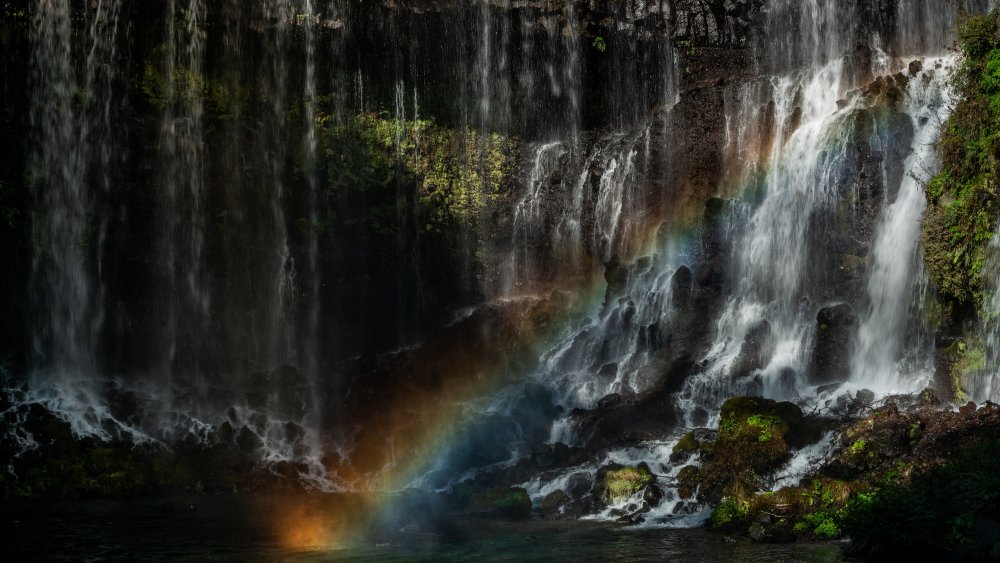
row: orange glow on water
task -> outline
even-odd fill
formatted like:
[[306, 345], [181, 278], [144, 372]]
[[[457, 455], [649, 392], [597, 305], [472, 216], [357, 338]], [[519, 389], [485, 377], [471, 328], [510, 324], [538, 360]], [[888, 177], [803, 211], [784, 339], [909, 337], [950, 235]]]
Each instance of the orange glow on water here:
[[297, 495], [280, 499], [260, 507], [259, 509], [273, 513], [277, 531], [282, 547], [291, 551], [307, 551], [334, 550], [347, 547], [368, 521], [373, 507], [373, 497], [368, 495], [346, 494], [333, 495]]

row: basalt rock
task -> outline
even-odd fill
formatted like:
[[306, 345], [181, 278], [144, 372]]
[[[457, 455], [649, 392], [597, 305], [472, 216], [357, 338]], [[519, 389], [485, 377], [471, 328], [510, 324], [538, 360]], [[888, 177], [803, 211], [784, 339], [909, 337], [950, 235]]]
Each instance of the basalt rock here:
[[749, 329], [746, 335], [739, 354], [733, 363], [729, 375], [734, 379], [745, 377], [756, 371], [764, 368], [770, 360], [774, 350], [774, 341], [769, 322], [764, 320]]
[[845, 381], [849, 374], [850, 345], [857, 323], [857, 319], [849, 305], [843, 303], [821, 309], [817, 315], [816, 324], [816, 333], [809, 372], [810, 383], [822, 385]]

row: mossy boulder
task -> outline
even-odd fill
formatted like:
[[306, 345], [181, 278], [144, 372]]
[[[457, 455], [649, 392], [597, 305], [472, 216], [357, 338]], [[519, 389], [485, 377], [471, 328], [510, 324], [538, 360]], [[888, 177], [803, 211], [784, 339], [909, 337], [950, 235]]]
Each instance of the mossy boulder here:
[[800, 446], [806, 441], [802, 430], [804, 418], [800, 409], [791, 403], [758, 398], [737, 397], [728, 400], [722, 407], [719, 430], [714, 442], [702, 443], [701, 452], [704, 463], [701, 469], [700, 501], [716, 503], [726, 496], [740, 501], [749, 498], [760, 487], [763, 476], [776, 470], [790, 455], [790, 442]]
[[693, 432], [689, 432], [682, 437], [679, 442], [673, 446], [670, 458], [672, 462], [676, 463], [685, 461], [700, 449], [700, 443]]
[[545, 512], [558, 510], [558, 508], [570, 500], [568, 495], [561, 490], [557, 490], [550, 493], [543, 498], [540, 504], [540, 508]]
[[606, 504], [613, 504], [621, 502], [633, 496], [655, 482], [655, 477], [644, 462], [636, 466], [623, 466], [616, 464], [605, 466], [598, 471], [595, 489], [595, 494], [600, 501]]
[[701, 471], [695, 466], [690, 465], [682, 468], [677, 476], [678, 493], [682, 499], [687, 499], [693, 498], [697, 491], [701, 480]]

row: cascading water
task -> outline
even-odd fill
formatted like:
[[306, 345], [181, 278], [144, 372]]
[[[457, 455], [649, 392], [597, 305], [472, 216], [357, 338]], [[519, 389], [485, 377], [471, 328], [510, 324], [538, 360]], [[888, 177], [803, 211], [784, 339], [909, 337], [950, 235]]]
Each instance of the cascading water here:
[[29, 172], [36, 196], [42, 203], [34, 222], [35, 237], [47, 251], [36, 253], [33, 271], [40, 317], [33, 340], [36, 357], [35, 389], [58, 411], [90, 412], [90, 417], [73, 416], [73, 431], [83, 434], [109, 435], [99, 425], [95, 412], [105, 410], [95, 380], [98, 368], [97, 348], [104, 321], [102, 275], [106, 222], [94, 207], [99, 195], [111, 187], [111, 162], [117, 150], [113, 143], [112, 114], [115, 98], [120, 2], [103, 2], [85, 10], [86, 34], [81, 42], [71, 35], [72, 9], [69, 0], [40, 1], [32, 21], [38, 44], [33, 59], [36, 94], [31, 115], [39, 139]]
[[[818, 310], [828, 304], [847, 302], [862, 310], [848, 361], [842, 363], [833, 381], [882, 393], [923, 388], [930, 371], [928, 332], [921, 309], [927, 284], [916, 252], [924, 200], [922, 186], [936, 166], [934, 142], [950, 109], [948, 87], [954, 63], [953, 57], [922, 59], [903, 74], [868, 81], [888, 74], [907, 62], [885, 53], [876, 28], [863, 49], [855, 46], [860, 36], [844, 27], [853, 18], [852, 6], [837, 2], [778, 2], [769, 9], [772, 47], [761, 54], [762, 65], [776, 73], [752, 82], [733, 97], [736, 112], [726, 117], [726, 178], [742, 186], [744, 200], [724, 204], [722, 238], [732, 240], [726, 299], [702, 366], [688, 379], [677, 400], [685, 426], [701, 426], [726, 398], [741, 394], [816, 402], [816, 385], [828, 383], [812, 373]], [[671, 284], [692, 257], [669, 252], [631, 267], [624, 289], [617, 300], [602, 304], [596, 318], [571, 331], [545, 358], [536, 380], [557, 390], [563, 406], [593, 408], [606, 394], [650, 391], [642, 374], [664, 374], [663, 352], [636, 354], [651, 334], [670, 335], [677, 304], [671, 293], [685, 284]], [[900, 54], [934, 55], [943, 49], [946, 35], [936, 42], [914, 41], [914, 26], [927, 26], [928, 16], [954, 21], [954, 8], [921, 4], [917, 15], [903, 2], [892, 48]], [[609, 450], [597, 464], [574, 467], [554, 480], [542, 478], [525, 484], [537, 502], [575, 472], [594, 472], [602, 464], [622, 461], [625, 450]], [[673, 525], [700, 521], [697, 504], [667, 503], [646, 515], [646, 523]], [[667, 458], [676, 439], [627, 459], [663, 468], [660, 486], [676, 487], [677, 469]], [[795, 455], [778, 483], [795, 481], [829, 450], [831, 437]], [[571, 416], [556, 421], [549, 442], [580, 443]], [[855, 147], [861, 138], [868, 145], [868, 155], [904, 154], [901, 170], [886, 161], [859, 162]], [[832, 262], [852, 271], [848, 280], [826, 275]], [[857, 236], [871, 236], [870, 251], [843, 231], [848, 224]], [[900, 100], [896, 109], [886, 113], [887, 96]], [[877, 210], [861, 212], [860, 197]], [[619, 517], [629, 502], [608, 513]], [[851, 180], [860, 165], [862, 182]], [[867, 252], [867, 258], [852, 258], [854, 252]], [[858, 207], [843, 208], [845, 198]]]
[[985, 303], [985, 322], [986, 336], [984, 365], [971, 386], [969, 392], [972, 399], [977, 401], [996, 400], [1000, 393], [1000, 337], [1000, 281], [1000, 231], [990, 241], [989, 256], [984, 273], [988, 297]]
[[[33, 263], [36, 366], [27, 390], [11, 390], [21, 403], [40, 402], [72, 423], [75, 434], [111, 441], [233, 446], [320, 490], [394, 488], [416, 447], [390, 432], [431, 411], [477, 413], [503, 429], [475, 446], [503, 450], [478, 456], [437, 456], [431, 488], [476, 475], [483, 464], [513, 468], [535, 447], [586, 446], [600, 412], [663, 396], [643, 413], [672, 426], [669, 432], [602, 444], [589, 459], [524, 482], [534, 501], [566, 485], [575, 472], [594, 478], [605, 463], [649, 464], [662, 488], [677, 490], [681, 465], [669, 458], [683, 427], [715, 427], [720, 403], [737, 394], [789, 399], [829, 412], [838, 406], [834, 394], [870, 388], [880, 394], [923, 387], [932, 371], [931, 331], [921, 307], [928, 288], [917, 251], [924, 182], [935, 165], [934, 140], [949, 110], [947, 36], [938, 23], [955, 21], [953, 8], [930, 0], [901, 0], [885, 10], [832, 0], [771, 0], [763, 13], [757, 3], [739, 3], [758, 35], [739, 34], [734, 13], [681, 21], [674, 2], [619, 2], [593, 17], [594, 2], [534, 3], [486, 0], [465, 5], [333, 2], [274, 0], [242, 10], [199, 0], [170, 0], [129, 79], [118, 77], [121, 3], [105, 1], [79, 6], [50, 0], [34, 11], [32, 130], [38, 141], [29, 174], [36, 196]], [[682, 175], [673, 158], [719, 163], [707, 192], [690, 197], [705, 205], [700, 228], [679, 221]], [[557, 306], [531, 317], [516, 307], [585, 293], [603, 270], [607, 288], [582, 317], [566, 322]], [[691, 525], [705, 516], [691, 495], [676, 494], [648, 515], [650, 525]], [[548, 350], [528, 361], [502, 347], [537, 319]], [[771, 485], [791, 483], [829, 450], [833, 435], [798, 453]], [[714, 120], [724, 121], [724, 146], [685, 141], [675, 124]], [[699, 75], [699, 59], [746, 46], [723, 70], [739, 76]], [[409, 360], [424, 345], [445, 360], [421, 381]], [[117, 103], [138, 126], [130, 149], [118, 141]], [[836, 362], [817, 354], [834, 331], [848, 345]], [[627, 497], [596, 516], [605, 520], [635, 509], [643, 499]], [[503, 367], [464, 365], [475, 351]], [[677, 69], [673, 43], [683, 46], [689, 67]], [[22, 450], [39, 447], [28, 433], [15, 435]], [[455, 351], [436, 343], [437, 331], [449, 332]], [[72, 34], [73, 17], [82, 17], [84, 33]], [[992, 363], [1000, 346], [995, 334], [989, 344]], [[684, 107], [682, 94], [706, 104]], [[974, 396], [992, 397], [992, 381]], [[670, 26], [688, 25], [684, 40]]]
[[927, 286], [918, 251], [920, 223], [927, 202], [922, 188], [938, 166], [935, 145], [941, 127], [953, 106], [947, 83], [954, 70], [954, 56], [942, 59], [927, 59], [923, 63], [926, 70], [913, 77], [908, 86], [903, 110], [912, 118], [915, 132], [911, 152], [904, 164], [904, 177], [894, 202], [884, 210], [877, 229], [867, 286], [868, 308], [862, 316], [851, 366], [852, 382], [883, 392], [923, 389], [933, 375], [932, 336], [920, 322]]
[[[201, 2], [195, 0], [180, 9], [175, 2], [168, 3], [167, 12], [172, 15], [182, 11], [188, 15], [187, 19], [179, 21], [172, 17], [167, 19], [167, 40], [163, 57], [164, 74], [167, 79], [163, 89], [164, 105], [159, 142], [164, 166], [163, 213], [164, 252], [167, 271], [166, 276], [171, 292], [184, 297], [168, 302], [167, 355], [162, 367], [167, 371], [166, 393], [172, 393], [178, 357], [191, 353], [193, 343], [186, 339], [191, 333], [183, 328], [185, 324], [205, 324], [211, 306], [210, 297], [202, 278], [204, 241], [204, 180], [203, 127], [204, 101], [194, 77], [202, 75], [204, 54], [203, 7]], [[184, 369], [197, 370], [197, 366], [184, 365]]]

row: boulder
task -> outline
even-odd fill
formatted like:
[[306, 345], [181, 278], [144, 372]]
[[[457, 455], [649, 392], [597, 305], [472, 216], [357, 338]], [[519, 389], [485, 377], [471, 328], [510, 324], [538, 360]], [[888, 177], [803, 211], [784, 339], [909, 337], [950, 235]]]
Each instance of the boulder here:
[[815, 337], [809, 372], [809, 380], [811, 384], [824, 386], [845, 381], [849, 375], [850, 369], [849, 363], [851, 339], [858, 321], [849, 305], [842, 303], [821, 309], [817, 315]]
[[607, 465], [598, 470], [596, 478], [595, 493], [598, 502], [608, 505], [622, 502], [642, 491], [648, 486], [655, 483], [655, 477], [644, 462], [636, 466], [624, 466], [616, 464]]
[[774, 350], [774, 343], [770, 323], [766, 320], [762, 320], [748, 330], [738, 356], [734, 361], [730, 370], [731, 377], [735, 379], [747, 376], [758, 370], [763, 369], [770, 360]]
[[566, 486], [566, 490], [569, 496], [574, 500], [578, 500], [589, 494], [593, 486], [594, 481], [593, 477], [590, 473], [582, 472], [572, 474], [568, 479]]

